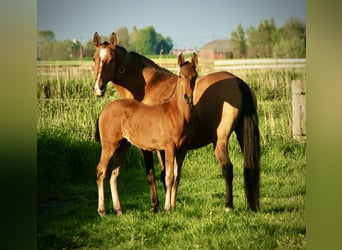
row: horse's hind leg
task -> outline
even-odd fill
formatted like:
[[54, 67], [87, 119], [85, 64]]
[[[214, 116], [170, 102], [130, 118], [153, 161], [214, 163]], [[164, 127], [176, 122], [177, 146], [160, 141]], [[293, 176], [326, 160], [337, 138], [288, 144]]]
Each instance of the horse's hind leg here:
[[153, 161], [153, 157], [152, 152], [148, 151], [144, 151], [142, 150], [143, 157], [146, 170], [146, 173], [149, 186], [150, 190], [151, 205], [151, 209], [150, 212], [152, 213], [156, 213], [158, 209], [159, 203], [159, 201], [156, 187], [155, 180], [155, 175]]
[[114, 211], [118, 214], [116, 215], [122, 215], [121, 206], [119, 198], [117, 183], [117, 179], [119, 175], [120, 171], [120, 167], [129, 148], [131, 144], [125, 140], [123, 140], [120, 145], [116, 152], [115, 156], [111, 165], [112, 169], [113, 168], [110, 180], [110, 185], [113, 204]]
[[233, 166], [229, 157], [228, 148], [228, 142], [231, 134], [234, 129], [238, 115], [239, 110], [233, 107], [226, 102], [223, 106], [222, 114], [222, 118], [220, 123], [216, 130], [217, 134], [216, 133], [217, 139], [214, 143], [214, 149], [216, 158], [220, 164], [222, 169], [222, 173], [225, 180], [226, 192], [225, 203], [225, 207], [227, 211], [233, 210], [233, 190], [232, 186], [233, 178]]
[[225, 203], [225, 207], [227, 211], [229, 211], [233, 209], [233, 190], [232, 186], [233, 178], [233, 166], [231, 162], [228, 154], [227, 145], [227, 141], [225, 138], [225, 141], [222, 141], [218, 140], [215, 146], [215, 156], [219, 163], [220, 163], [222, 170], [222, 174], [225, 180], [226, 192]]

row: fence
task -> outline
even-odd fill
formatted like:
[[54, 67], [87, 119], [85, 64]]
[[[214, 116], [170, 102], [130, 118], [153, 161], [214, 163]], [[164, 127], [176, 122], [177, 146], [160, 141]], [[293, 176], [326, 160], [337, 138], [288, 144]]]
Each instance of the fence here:
[[306, 81], [304, 80], [293, 80], [292, 83], [292, 125], [293, 137], [294, 139], [302, 141], [306, 139]]
[[305, 68], [306, 66], [306, 59], [304, 58], [297, 58], [293, 59], [244, 59], [222, 60], [217, 60], [213, 62], [214, 66], [214, 70], [217, 71], [223, 70], [226, 71], [232, 70], [255, 69], [271, 69], [294, 68]]
[[[291, 58], [287, 59], [232, 59], [222, 60], [206, 61], [202, 61], [200, 65], [205, 73], [209, 73], [215, 71], [228, 71], [241, 70], [264, 69], [281, 69], [302, 68], [306, 68], [306, 58]], [[175, 59], [155, 59], [155, 62], [163, 67], [164, 67], [173, 72], [178, 72], [178, 67]]]

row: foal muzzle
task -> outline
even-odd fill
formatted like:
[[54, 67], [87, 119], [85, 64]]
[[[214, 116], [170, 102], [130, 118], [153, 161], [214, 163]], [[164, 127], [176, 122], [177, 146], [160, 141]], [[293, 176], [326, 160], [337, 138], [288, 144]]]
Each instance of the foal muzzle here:
[[188, 94], [187, 96], [185, 93], [184, 98], [187, 104], [193, 104], [193, 95], [188, 96]]

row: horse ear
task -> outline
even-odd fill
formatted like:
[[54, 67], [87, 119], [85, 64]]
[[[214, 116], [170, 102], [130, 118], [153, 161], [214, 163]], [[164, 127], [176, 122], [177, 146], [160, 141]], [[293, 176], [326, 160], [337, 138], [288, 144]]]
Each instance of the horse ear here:
[[101, 45], [101, 41], [100, 37], [96, 31], [94, 34], [93, 41], [94, 41], [94, 45], [97, 47], [99, 47]]
[[110, 37], [110, 46], [111, 44], [114, 48], [117, 44], [117, 38], [115, 33], [113, 31]]
[[194, 51], [192, 58], [192, 64], [195, 65], [196, 68], [198, 64], [198, 57], [196, 53]]
[[185, 61], [184, 58], [183, 54], [181, 52], [178, 57], [178, 65], [181, 66], [183, 65]]

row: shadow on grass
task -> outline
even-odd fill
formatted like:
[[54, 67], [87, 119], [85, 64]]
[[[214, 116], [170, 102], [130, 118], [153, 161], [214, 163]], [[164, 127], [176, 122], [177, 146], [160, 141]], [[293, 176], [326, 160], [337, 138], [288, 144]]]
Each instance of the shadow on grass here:
[[[89, 229], [83, 230], [86, 225], [97, 223], [100, 219], [97, 213], [97, 200], [96, 167], [100, 156], [101, 150], [100, 143], [91, 141], [81, 142], [75, 142], [63, 134], [51, 136], [46, 135], [38, 135], [37, 144], [37, 152], [38, 194], [37, 209], [38, 243], [39, 248], [46, 249], [76, 248], [81, 247], [87, 238], [89, 233]], [[139, 151], [132, 146], [127, 155], [121, 171], [119, 179], [119, 193], [122, 207], [124, 212], [128, 210], [148, 210], [150, 205], [149, 191], [143, 163]], [[105, 181], [106, 208], [107, 214], [113, 213], [109, 185], [109, 173]], [[78, 237], [82, 239], [75, 239]]]

